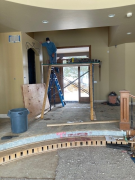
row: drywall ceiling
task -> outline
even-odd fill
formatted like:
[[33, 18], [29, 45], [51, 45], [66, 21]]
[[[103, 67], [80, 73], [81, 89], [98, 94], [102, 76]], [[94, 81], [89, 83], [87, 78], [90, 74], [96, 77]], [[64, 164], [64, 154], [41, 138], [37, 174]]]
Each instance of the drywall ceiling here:
[[135, 2], [134, 0], [57, 0], [57, 3], [56, 0], [23, 0], [6, 0], [8, 1], [22, 4], [27, 5], [38, 7], [47, 8], [56, 9], [77, 10], [84, 10], [101, 9], [117, 7], [125, 6], [129, 5], [133, 5]]
[[[106, 26], [109, 27], [109, 45], [113, 45], [122, 43], [131, 42], [135, 41], [135, 16], [134, 12], [135, 12], [135, 0], [121, 1], [121, 3], [117, 0], [118, 3], [114, 0], [104, 0], [104, 9], [94, 9], [93, 5], [93, 10], [69, 10], [51, 9], [32, 6], [28, 5], [24, 5], [3, 0], [0, 0], [0, 32], [18, 31], [29, 32], [49, 31], [58, 30], [76, 29], [85, 28], [102, 27]], [[127, 18], [126, 15], [127, 12], [133, 12], [133, 16], [131, 18]], [[85, 4], [84, 1], [77, 0], [76, 6], [80, 6], [82, 1]], [[107, 14], [115, 14], [115, 18], [109, 18]], [[41, 20], [47, 20], [50, 22], [47, 24], [43, 24]], [[101, 5], [103, 1], [95, 0], [95, 2]], [[68, 0], [70, 7], [74, 4], [72, 0], [72, 4]], [[132, 32], [132, 35], [127, 35], [126, 32]], [[107, 1], [111, 2], [107, 7]], [[23, 2], [33, 2], [29, 0]], [[59, 4], [59, 0], [55, 4], [55, 5]], [[89, 5], [89, 9], [92, 9], [90, 5]], [[37, 0], [33, 0], [35, 3]], [[50, 0], [45, 2], [51, 2]], [[15, 2], [21, 2], [20, 0]], [[123, 7], [117, 7], [121, 5]], [[39, 3], [40, 0], [38, 0], [38, 5]], [[111, 1], [114, 3], [112, 5]], [[44, 1], [46, 0], [42, 0], [42, 2]], [[89, 2], [93, 2], [89, 0]], [[134, 5], [130, 5], [130, 4], [134, 4]], [[116, 8], [109, 8], [114, 7]], [[128, 5], [130, 6], [124, 6]]]

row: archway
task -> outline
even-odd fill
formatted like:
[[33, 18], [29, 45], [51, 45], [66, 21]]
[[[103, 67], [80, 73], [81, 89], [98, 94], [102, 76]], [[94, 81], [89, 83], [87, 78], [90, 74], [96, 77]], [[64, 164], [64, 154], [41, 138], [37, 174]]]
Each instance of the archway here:
[[35, 51], [34, 53], [33, 49], [29, 48], [31, 49], [28, 49], [28, 68], [29, 80], [29, 84], [36, 84], [36, 77], [35, 62]]

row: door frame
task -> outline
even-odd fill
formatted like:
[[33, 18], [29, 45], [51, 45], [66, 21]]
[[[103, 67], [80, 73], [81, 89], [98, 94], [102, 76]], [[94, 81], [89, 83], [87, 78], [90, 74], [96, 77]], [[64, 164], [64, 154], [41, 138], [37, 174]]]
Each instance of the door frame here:
[[[90, 101], [90, 78], [89, 79], [89, 97], [81, 97], [81, 96], [80, 92], [81, 94], [80, 89], [80, 66], [78, 66], [78, 85], [79, 89], [78, 87], [79, 94], [78, 92], [79, 96], [79, 102], [82, 103], [89, 103]], [[79, 45], [81, 46], [69, 46], [57, 47], [57, 49], [70, 48], [87, 47], [89, 47], [89, 57], [91, 60], [91, 45], [81, 45], [83, 46]], [[64, 96], [64, 91], [63, 80], [61, 80], [62, 85], [61, 83], [61, 89], [63, 90], [63, 94]], [[90, 66], [88, 66], [89, 68], [89, 73], [90, 71]], [[62, 74], [61, 74], [63, 77], [63, 71], [62, 69]], [[88, 74], [88, 77], [91, 77], [89, 76]], [[63, 67], [62, 68], [63, 70]]]

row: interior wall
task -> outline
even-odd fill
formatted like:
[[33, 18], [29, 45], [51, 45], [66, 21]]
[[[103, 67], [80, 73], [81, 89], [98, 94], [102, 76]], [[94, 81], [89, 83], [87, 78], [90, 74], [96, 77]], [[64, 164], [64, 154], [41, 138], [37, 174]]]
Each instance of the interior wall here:
[[130, 91], [131, 94], [135, 95], [135, 85], [134, 81], [135, 75], [135, 43], [126, 43], [125, 46], [125, 89]]
[[[109, 54], [107, 53], [109, 49], [108, 46], [108, 27], [104, 27], [103, 28], [99, 28], [81, 29], [69, 30], [57, 31], [34, 32], [34, 37], [37, 41], [41, 42], [45, 42], [46, 37], [50, 37], [51, 41], [55, 43], [56, 47], [76, 46], [92, 45], [91, 46], [91, 58], [94, 59], [99, 59], [102, 61], [101, 74], [101, 81], [99, 81], [99, 70], [98, 66], [95, 66], [95, 81], [97, 81], [97, 84], [95, 84], [95, 92], [94, 97], [95, 95], [95, 100], [105, 100], [107, 99], [107, 95], [109, 92]], [[44, 64], [49, 58], [45, 47], [43, 47], [43, 50]], [[45, 75], [45, 79], [47, 76], [47, 68], [44, 68]]]
[[[0, 33], [0, 85], [1, 83], [0, 90], [0, 114], [7, 114], [8, 110], [15, 108], [24, 107], [23, 101], [22, 90], [22, 85], [24, 84], [28, 84], [28, 68], [27, 49], [31, 47], [31, 43], [35, 52], [36, 75], [36, 83], [42, 83], [41, 79], [42, 79], [41, 75], [42, 51], [41, 44], [36, 41], [25, 33], [17, 32], [11, 32], [9, 33]], [[20, 37], [21, 41], [17, 43], [9, 43], [8, 38], [9, 40], [9, 35], [20, 35]]]
[[41, 78], [42, 80], [41, 73], [41, 64], [42, 58], [41, 60], [42, 56], [41, 58], [42, 55], [41, 44], [34, 39], [30, 37], [30, 36], [25, 33], [22, 32], [21, 34], [22, 36], [22, 47], [23, 63], [23, 70], [24, 80], [24, 84], [29, 84], [28, 68], [28, 55], [27, 53], [29, 52], [27, 52], [29, 48], [32, 48], [34, 50], [35, 54], [35, 58], [36, 72], [36, 83], [41, 83]]
[[8, 42], [9, 35], [20, 35], [21, 37], [21, 32], [13, 32], [9, 33], [0, 33], [0, 103], [0, 114], [7, 114], [8, 110], [15, 108], [23, 107], [23, 103], [21, 85], [22, 87], [23, 81], [23, 70], [22, 51], [22, 47], [21, 42], [17, 43], [9, 43], [9, 40]]
[[109, 47], [109, 90], [110, 92], [113, 91], [117, 93], [119, 96], [119, 91], [125, 89], [125, 76], [126, 78], [125, 71], [125, 44], [121, 44], [123, 45], [119, 45], [115, 47], [116, 46]]
[[119, 96], [119, 91], [122, 90], [129, 90], [131, 94], [135, 95], [135, 86], [134, 82], [135, 72], [135, 43], [128, 43], [119, 45], [115, 48], [115, 46], [110, 47], [109, 50], [110, 51], [109, 56], [109, 63], [110, 61], [109, 67], [109, 71], [110, 83], [109, 87], [110, 91], [115, 91]]

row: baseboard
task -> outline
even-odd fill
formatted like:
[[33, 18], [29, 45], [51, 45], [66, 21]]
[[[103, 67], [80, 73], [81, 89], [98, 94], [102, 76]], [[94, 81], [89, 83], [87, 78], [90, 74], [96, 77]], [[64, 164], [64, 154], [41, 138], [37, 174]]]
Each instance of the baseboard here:
[[98, 103], [107, 102], [107, 100], [94, 100], [94, 103]]
[[6, 115], [8, 114], [0, 114], [0, 118], [10, 118]]

